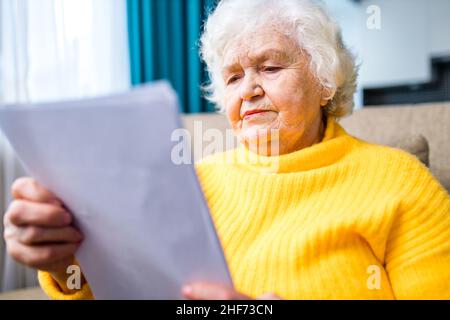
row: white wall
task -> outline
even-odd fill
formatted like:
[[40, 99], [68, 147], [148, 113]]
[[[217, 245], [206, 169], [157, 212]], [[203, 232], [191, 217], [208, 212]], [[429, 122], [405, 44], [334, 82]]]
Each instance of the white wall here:
[[362, 85], [366, 88], [428, 82], [431, 78], [431, 69], [429, 53], [430, 49], [430, 32], [427, 13], [429, 2], [422, 0], [372, 0], [363, 2], [362, 8], [366, 9], [369, 5], [379, 5], [381, 16], [381, 30], [362, 28], [362, 34], [360, 51], [363, 62], [361, 67], [360, 80]]
[[[342, 27], [344, 40], [355, 52], [361, 65], [359, 80], [359, 87], [369, 88], [421, 83], [431, 81], [431, 57], [450, 56], [450, 0], [365, 0], [357, 4], [349, 0], [324, 0], [333, 15]], [[369, 15], [366, 11], [371, 4], [380, 7], [381, 19], [381, 29], [368, 29], [366, 24]]]
[[431, 55], [435, 57], [450, 56], [450, 0], [433, 0], [428, 2], [431, 4], [430, 12], [431, 34], [430, 33], [431, 41]]

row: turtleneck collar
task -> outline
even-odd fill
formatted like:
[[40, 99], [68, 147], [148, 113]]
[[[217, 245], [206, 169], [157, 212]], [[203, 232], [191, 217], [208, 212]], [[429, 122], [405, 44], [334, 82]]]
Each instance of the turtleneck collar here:
[[251, 151], [246, 147], [242, 145], [236, 150], [238, 165], [253, 171], [269, 173], [284, 173], [304, 171], [321, 168], [335, 163], [347, 153], [353, 140], [337, 122], [333, 116], [327, 116], [326, 127], [322, 141], [313, 145], [288, 154], [277, 156], [265, 156], [259, 155]]

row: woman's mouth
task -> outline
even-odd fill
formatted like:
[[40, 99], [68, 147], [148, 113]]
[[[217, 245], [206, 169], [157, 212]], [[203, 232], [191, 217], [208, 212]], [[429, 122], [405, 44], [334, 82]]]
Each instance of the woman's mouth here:
[[269, 110], [253, 109], [254, 110], [249, 110], [244, 113], [243, 118], [243, 119], [247, 119], [258, 116], [267, 112], [269, 112]]

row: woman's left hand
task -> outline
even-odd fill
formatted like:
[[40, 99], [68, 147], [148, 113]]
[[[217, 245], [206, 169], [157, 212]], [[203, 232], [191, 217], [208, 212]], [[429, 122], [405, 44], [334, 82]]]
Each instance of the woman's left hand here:
[[[184, 286], [182, 289], [182, 294], [186, 299], [195, 300], [252, 300], [254, 299], [244, 294], [238, 292], [231, 288], [221, 285], [205, 282], [195, 282]], [[272, 293], [266, 293], [256, 298], [256, 300], [281, 300], [280, 297]]]

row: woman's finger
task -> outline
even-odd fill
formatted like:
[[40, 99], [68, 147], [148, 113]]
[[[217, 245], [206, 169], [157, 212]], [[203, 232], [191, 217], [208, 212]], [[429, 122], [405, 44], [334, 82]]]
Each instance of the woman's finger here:
[[252, 299], [244, 294], [239, 293], [232, 289], [228, 287], [221, 285], [214, 284], [205, 282], [196, 282], [187, 285], [183, 287], [182, 292], [183, 296], [187, 299], [200, 300], [247, 300]]
[[69, 225], [72, 221], [72, 215], [63, 208], [59, 206], [43, 203], [32, 202], [24, 200], [14, 200], [10, 205], [5, 216], [5, 224], [11, 223], [18, 226], [27, 225], [35, 225], [45, 227], [61, 227]]
[[15, 180], [11, 188], [11, 191], [14, 198], [19, 199], [23, 199], [36, 202], [43, 202], [62, 206], [62, 201], [57, 198], [54, 194], [45, 188], [39, 183], [34, 179], [30, 177], [22, 177]]
[[81, 233], [73, 227], [51, 228], [45, 228], [33, 226], [29, 226], [23, 227], [12, 226], [15, 230], [15, 236], [17, 240], [23, 244], [28, 245], [34, 245], [46, 243], [64, 242], [69, 243], [76, 243], [80, 242], [83, 238]]
[[39, 246], [31, 246], [25, 245], [17, 241], [12, 240], [7, 242], [7, 249], [10, 255], [17, 261], [33, 268], [39, 268], [56, 262], [74, 255], [79, 246], [79, 243], [50, 244]]
[[52, 274], [57, 273], [62, 274], [67, 277], [67, 267], [71, 265], [75, 265], [74, 258], [73, 256], [70, 256], [56, 261], [50, 264], [46, 264], [38, 265], [34, 268], [36, 268], [43, 271], [51, 272]]

